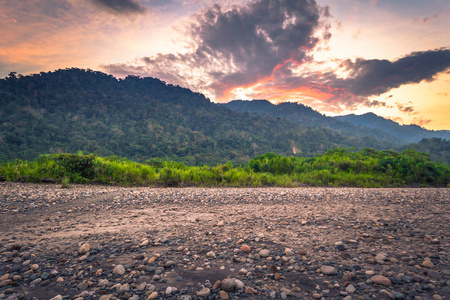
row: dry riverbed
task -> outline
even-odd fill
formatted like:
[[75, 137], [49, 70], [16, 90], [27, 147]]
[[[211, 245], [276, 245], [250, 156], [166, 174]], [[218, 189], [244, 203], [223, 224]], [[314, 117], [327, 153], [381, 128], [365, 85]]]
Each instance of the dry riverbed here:
[[300, 188], [220, 188], [129, 188], [94, 186], [73, 186], [68, 190], [56, 185], [0, 183], [0, 299], [293, 299], [450, 299], [450, 212], [450, 189], [414, 189]]

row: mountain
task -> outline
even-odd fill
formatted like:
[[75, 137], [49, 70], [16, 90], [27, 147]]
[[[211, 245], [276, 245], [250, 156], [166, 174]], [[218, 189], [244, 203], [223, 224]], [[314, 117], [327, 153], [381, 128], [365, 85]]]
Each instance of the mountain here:
[[442, 130], [436, 131], [428, 130], [416, 125], [401, 125], [393, 121], [376, 115], [372, 113], [367, 113], [362, 115], [356, 115], [352, 114], [348, 115], [334, 117], [338, 120], [352, 123], [352, 124], [364, 126], [370, 128], [381, 130], [400, 140], [405, 143], [416, 143], [425, 138], [438, 138], [450, 140], [450, 130]]
[[34, 159], [43, 153], [75, 152], [79, 150], [100, 155], [115, 155], [141, 161], [154, 157], [183, 161], [189, 164], [236, 162], [247, 162], [251, 157], [268, 152], [275, 152], [281, 155], [294, 155], [311, 156], [336, 147], [357, 147], [386, 148], [386, 144], [374, 138], [345, 135], [325, 128], [306, 127], [282, 118], [256, 115], [231, 110], [223, 106], [212, 103], [202, 95], [181, 87], [167, 84], [155, 78], [130, 76], [123, 79], [117, 79], [110, 75], [95, 71], [71, 68], [26, 76], [11, 74], [6, 78], [0, 80], [0, 160], [21, 159]]
[[250, 101], [234, 100], [223, 105], [231, 110], [271, 116], [287, 119], [301, 125], [310, 127], [325, 128], [336, 131], [342, 134], [361, 137], [374, 138], [386, 143], [385, 147], [392, 147], [396, 144], [398, 140], [384, 131], [370, 128], [353, 124], [350, 122], [341, 121], [332, 117], [328, 117], [316, 111], [311, 108], [300, 103], [286, 102], [275, 105], [266, 100], [254, 100]]

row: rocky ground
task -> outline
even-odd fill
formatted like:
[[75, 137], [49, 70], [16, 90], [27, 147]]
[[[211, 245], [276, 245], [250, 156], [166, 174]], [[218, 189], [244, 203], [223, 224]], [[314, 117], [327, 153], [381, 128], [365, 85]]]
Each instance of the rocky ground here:
[[450, 265], [449, 261], [450, 237], [450, 189], [412, 189], [300, 188], [217, 189], [207, 188], [127, 188], [96, 186], [73, 186], [68, 190], [55, 185], [0, 183], [0, 299], [287, 299], [450, 299]]

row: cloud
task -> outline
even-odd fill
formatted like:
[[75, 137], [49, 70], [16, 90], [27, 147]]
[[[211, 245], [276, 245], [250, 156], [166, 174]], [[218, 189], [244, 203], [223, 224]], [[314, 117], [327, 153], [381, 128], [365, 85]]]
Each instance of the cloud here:
[[[257, 0], [243, 5], [224, 8], [217, 4], [200, 13], [193, 16], [187, 27], [186, 34], [192, 39], [190, 49], [184, 54], [161, 54], [151, 57], [145, 57], [138, 59], [134, 63], [145, 69], [147, 74], [188, 86], [201, 86], [217, 99], [226, 98], [229, 91], [236, 87], [253, 85], [264, 78], [270, 77], [275, 70], [288, 62], [297, 65], [304, 63], [312, 59], [310, 53], [320, 40], [314, 33], [323, 25], [320, 21], [321, 15], [329, 15], [327, 9], [318, 7], [314, 0]], [[132, 64], [104, 65], [105, 70], [129, 70]], [[290, 68], [282, 68], [287, 76], [291, 75]]]
[[402, 112], [410, 115], [414, 114], [418, 114], [417, 113], [415, 110], [414, 106], [405, 104], [396, 103], [398, 110]]
[[354, 61], [346, 60], [341, 64], [340, 68], [344, 71], [349, 74], [349, 78], [344, 79], [334, 78], [331, 83], [337, 86], [342, 86], [351, 93], [358, 96], [364, 96], [379, 95], [405, 84], [416, 83], [423, 81], [433, 81], [436, 74], [446, 71], [450, 66], [450, 49], [438, 49], [422, 52], [415, 52], [408, 55], [395, 61], [373, 59], [373, 60], [358, 59]]
[[148, 11], [146, 7], [134, 0], [89, 0], [95, 5], [112, 13], [120, 15], [140, 14], [144, 14]]
[[365, 101], [364, 99], [363, 105], [367, 107], [387, 107], [387, 104], [388, 103], [377, 100], [372, 100], [366, 99]]
[[[345, 109], [353, 109], [360, 104], [368, 107], [383, 106], [382, 102], [368, 100], [369, 97], [378, 96], [403, 85], [425, 81], [433, 81], [438, 73], [445, 72], [450, 66], [450, 49], [438, 49], [422, 52], [415, 52], [397, 60], [393, 61], [375, 59], [371, 60], [360, 58], [353, 60], [345, 60], [340, 62], [337, 67], [321, 70], [323, 63], [313, 62], [301, 66], [298, 72], [279, 72], [289, 66], [283, 66], [273, 72], [273, 76], [269, 82], [262, 82], [255, 88], [257, 92], [251, 95], [262, 99], [267, 91], [269, 95], [277, 95], [288, 94], [299, 99], [305, 99], [314, 98], [320, 108], [330, 111], [339, 112]], [[412, 113], [412, 108], [404, 108], [404, 112]], [[287, 100], [295, 100], [291, 98]]]

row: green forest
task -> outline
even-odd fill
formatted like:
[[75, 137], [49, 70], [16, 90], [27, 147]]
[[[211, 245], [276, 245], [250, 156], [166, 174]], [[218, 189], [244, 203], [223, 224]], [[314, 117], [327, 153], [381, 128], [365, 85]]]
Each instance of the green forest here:
[[281, 156], [274, 153], [268, 153], [254, 157], [247, 165], [221, 164], [214, 166], [188, 166], [182, 162], [164, 161], [158, 158], [148, 159], [144, 164], [115, 156], [109, 157], [100, 157], [89, 153], [41, 155], [37, 160], [31, 161], [17, 160], [0, 164], [0, 179], [8, 181], [31, 182], [46, 182], [61, 183], [63, 187], [68, 187], [71, 183], [119, 185], [124, 186], [202, 186], [241, 187], [274, 186], [293, 187], [305, 185], [322, 186], [388, 187], [411, 186], [450, 186], [450, 165], [431, 162], [429, 155], [412, 150], [407, 150], [400, 153], [392, 151], [379, 151], [368, 148], [358, 152], [350, 149], [336, 148], [316, 157], [306, 158]]
[[6, 78], [0, 80], [0, 160], [9, 161], [16, 159], [34, 160], [42, 153], [74, 153], [81, 151], [102, 156], [116, 155], [140, 162], [156, 157], [166, 160], [183, 162], [188, 165], [227, 163], [246, 163], [253, 157], [269, 152], [287, 156], [311, 157], [337, 147], [361, 149], [367, 147], [378, 149], [393, 149], [395, 145], [372, 136], [355, 136], [343, 134], [328, 128], [316, 126], [304, 126], [280, 117], [254, 115], [242, 112], [233, 111], [223, 106], [212, 103], [202, 95], [181, 87], [167, 84], [155, 78], [131, 76], [121, 80], [100, 72], [80, 69], [66, 69], [57, 71], [24, 76], [12, 73]]

